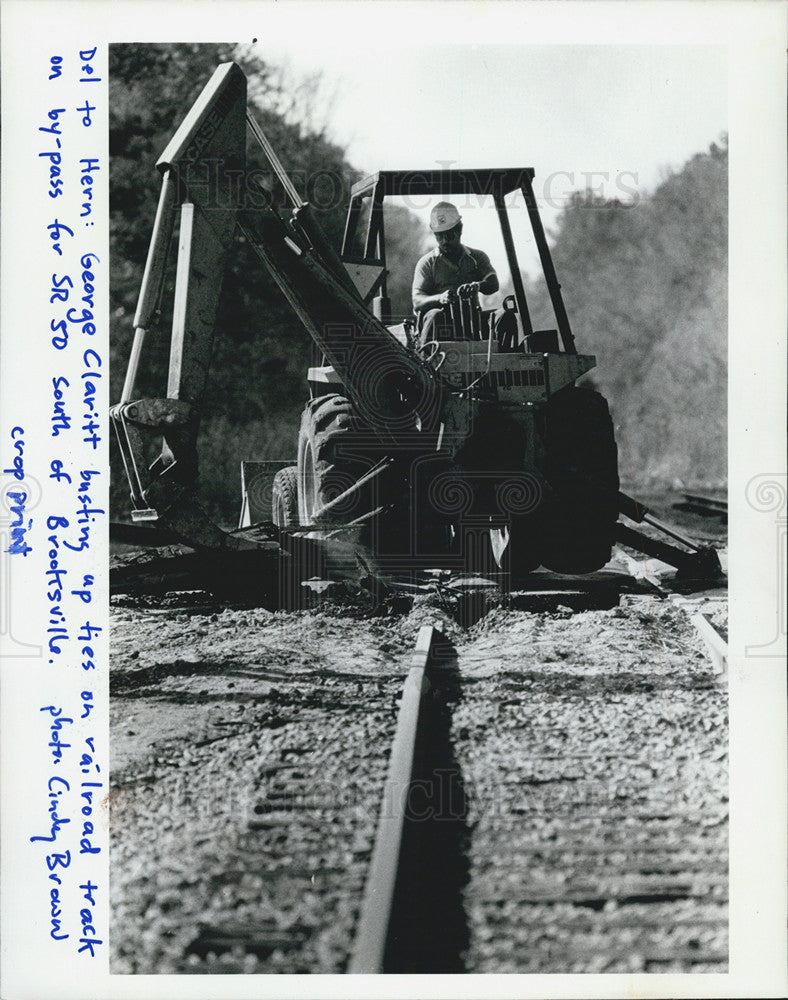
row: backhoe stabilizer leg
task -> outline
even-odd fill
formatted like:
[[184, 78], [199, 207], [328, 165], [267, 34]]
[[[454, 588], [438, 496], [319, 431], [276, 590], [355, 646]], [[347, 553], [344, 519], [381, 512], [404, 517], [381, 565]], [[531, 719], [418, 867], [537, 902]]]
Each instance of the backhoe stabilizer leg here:
[[673, 566], [677, 569], [677, 577], [683, 579], [715, 579], [721, 577], [723, 573], [718, 554], [714, 548], [709, 546], [699, 547], [693, 552], [687, 552], [669, 543], [652, 538], [618, 522], [615, 528], [615, 536], [617, 541], [629, 547]]
[[[162, 521], [162, 512], [152, 500], [153, 487], [157, 482], [193, 491], [197, 478], [196, 426], [191, 405], [178, 400], [166, 399], [141, 399], [110, 407], [110, 416], [117, 438], [131, 492], [133, 507], [131, 514], [133, 521], [158, 522]], [[161, 439], [161, 448], [158, 457], [148, 466], [152, 442]]]

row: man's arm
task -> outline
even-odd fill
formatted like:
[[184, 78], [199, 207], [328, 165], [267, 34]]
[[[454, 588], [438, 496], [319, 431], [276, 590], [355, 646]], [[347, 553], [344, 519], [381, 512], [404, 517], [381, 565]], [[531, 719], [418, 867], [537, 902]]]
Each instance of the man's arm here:
[[493, 294], [499, 290], [499, 280], [496, 272], [486, 254], [481, 251], [474, 251], [474, 257], [476, 264], [476, 269], [479, 276], [477, 280], [463, 284], [458, 290], [461, 294], [467, 294], [476, 291], [486, 295]]
[[482, 294], [489, 295], [499, 291], [499, 280], [497, 274], [494, 269], [491, 269], [478, 284], [479, 284], [479, 290]]
[[413, 294], [413, 307], [415, 312], [419, 312], [444, 305], [451, 301], [454, 296], [450, 289], [439, 294], [428, 294], [418, 291], [414, 287]]
[[486, 295], [493, 294], [499, 290], [499, 280], [496, 272], [492, 265], [488, 256], [479, 250], [477, 261], [477, 271], [480, 276], [477, 283], [479, 292]]

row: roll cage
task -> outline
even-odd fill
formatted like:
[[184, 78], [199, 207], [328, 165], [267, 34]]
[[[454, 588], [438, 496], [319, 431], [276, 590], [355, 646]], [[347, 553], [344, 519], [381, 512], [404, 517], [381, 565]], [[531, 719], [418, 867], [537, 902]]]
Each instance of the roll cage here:
[[[492, 196], [498, 219], [524, 335], [530, 335], [533, 330], [505, 198], [517, 190], [522, 193], [557, 323], [563, 349], [568, 353], [576, 353], [574, 340], [533, 190], [534, 168], [457, 169], [377, 171], [352, 186], [340, 256], [348, 269], [355, 274], [356, 283], [364, 286], [364, 301], [374, 298], [375, 312], [385, 321], [389, 319], [386, 286], [386, 257], [383, 206], [386, 197], [427, 197]], [[360, 232], [365, 200], [371, 200], [364, 233]], [[361, 255], [352, 252], [358, 244], [360, 235], [363, 251]]]

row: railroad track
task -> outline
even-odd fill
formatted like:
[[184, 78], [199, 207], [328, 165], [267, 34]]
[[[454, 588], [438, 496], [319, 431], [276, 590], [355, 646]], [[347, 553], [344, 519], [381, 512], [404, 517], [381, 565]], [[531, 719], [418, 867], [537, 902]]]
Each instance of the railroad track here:
[[[607, 803], [603, 792], [584, 810], [578, 807], [578, 782], [589, 792], [604, 774], [604, 766], [589, 774], [589, 756], [533, 754], [525, 768], [505, 735], [487, 739], [518, 773], [497, 803], [502, 813], [491, 821], [482, 811], [475, 823], [477, 835], [489, 838], [482, 852], [472, 850], [467, 822], [471, 809], [461, 763], [436, 740], [437, 758], [417, 760], [417, 749], [431, 745], [425, 730], [438, 702], [455, 702], [462, 675], [455, 650], [435, 626], [423, 626], [403, 692], [386, 783], [381, 798], [378, 827], [348, 971], [352, 973], [464, 972], [474, 929], [481, 940], [505, 942], [492, 963], [482, 957], [484, 972], [507, 967], [505, 954], [519, 935], [531, 958], [531, 971], [548, 971], [558, 948], [533, 960], [533, 940], [556, 934], [556, 913], [562, 910], [563, 960], [573, 962], [575, 971], [600, 959], [592, 940], [607, 941], [624, 927], [639, 931], [642, 954], [626, 956], [651, 972], [667, 967], [724, 968], [728, 958], [719, 943], [726, 897], [727, 865], [723, 851], [710, 863], [709, 850], [718, 835], [690, 837], [691, 816], [641, 803], [630, 811], [615, 809], [617, 793]], [[545, 838], [530, 830], [529, 813], [540, 814], [547, 800], [554, 823], [588, 826], [591, 840], [564, 834], [556, 845], [555, 828]], [[516, 712], [526, 707], [527, 689], [520, 688], [525, 697], [506, 699], [507, 712], [495, 716], [500, 731], [522, 727]], [[709, 899], [716, 900], [716, 916], [696, 923], [685, 916]], [[708, 642], [703, 625], [720, 639], [705, 617], [695, 613], [690, 620]], [[634, 835], [628, 825], [634, 821], [651, 828], [647, 837]], [[526, 956], [508, 960], [508, 972], [521, 969]], [[684, 909], [685, 920], [668, 916], [671, 907]], [[465, 852], [467, 858], [456, 857], [445, 872], [447, 854]], [[475, 862], [479, 869], [475, 880], [463, 860]], [[485, 798], [484, 775], [475, 789]], [[469, 901], [476, 911], [469, 920], [465, 910]], [[508, 929], [497, 914], [508, 912]], [[427, 789], [415, 802], [413, 791]]]
[[[574, 613], [558, 591], [549, 603], [493, 609], [468, 630], [459, 629], [434, 600], [402, 619], [375, 624], [313, 612], [292, 616], [250, 610], [217, 612], [208, 602], [172, 624], [157, 608], [119, 611], [114, 643], [142, 649], [155, 637], [160, 647], [148, 660], [130, 659], [113, 676], [114, 746], [139, 723], [133, 720], [146, 704], [163, 713], [167, 731], [142, 765], [113, 761], [113, 972], [541, 972], [724, 971], [727, 962], [726, 699], [694, 630], [702, 605], [678, 605], [643, 593], [587, 603]], [[216, 645], [224, 618], [238, 626], [230, 643]], [[205, 645], [189, 652], [181, 636], [205, 632]], [[162, 654], [170, 634], [180, 646], [168, 661]]]
[[691, 493], [683, 493], [684, 500], [673, 504], [673, 509], [697, 514], [706, 517], [717, 517], [721, 519], [722, 523], [727, 524], [728, 507], [727, 500]]

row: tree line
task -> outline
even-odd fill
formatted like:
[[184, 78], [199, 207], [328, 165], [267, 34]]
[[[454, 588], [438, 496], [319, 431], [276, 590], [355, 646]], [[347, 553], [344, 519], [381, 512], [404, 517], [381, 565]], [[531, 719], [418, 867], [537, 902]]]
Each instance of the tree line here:
[[[727, 473], [727, 369], [728, 139], [724, 137], [668, 175], [654, 190], [628, 202], [576, 192], [557, 220], [552, 252], [579, 351], [597, 355], [598, 364], [589, 377], [609, 400], [614, 417], [622, 474], [631, 481], [677, 482], [686, 485], [725, 484]], [[555, 325], [545, 287], [532, 281], [529, 289], [536, 327]]]

